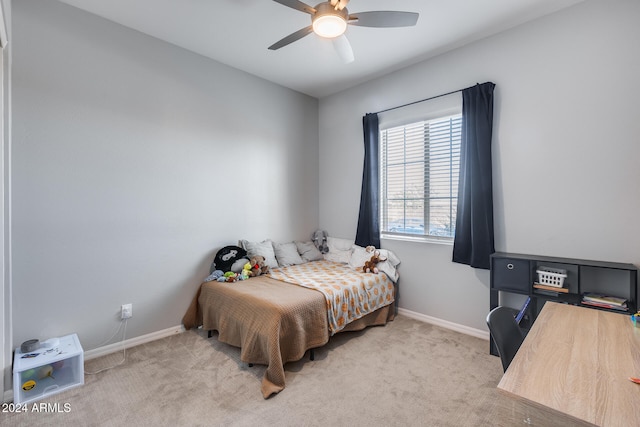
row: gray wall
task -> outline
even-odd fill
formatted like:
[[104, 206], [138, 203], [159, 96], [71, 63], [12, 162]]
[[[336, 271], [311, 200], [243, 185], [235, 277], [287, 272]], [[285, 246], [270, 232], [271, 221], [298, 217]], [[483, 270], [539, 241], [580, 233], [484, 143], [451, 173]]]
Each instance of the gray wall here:
[[[354, 237], [357, 222], [363, 155], [361, 116], [369, 113], [488, 81], [496, 82], [494, 134], [494, 201], [497, 250], [525, 253], [634, 263], [640, 266], [640, 192], [637, 188], [640, 181], [640, 149], [639, 94], [640, 58], [638, 54], [640, 3], [633, 0], [589, 1], [321, 100], [320, 109], [320, 226], [334, 236]], [[489, 305], [489, 272], [451, 263], [451, 245], [384, 240], [382, 246], [396, 251], [402, 260], [399, 307], [480, 330], [486, 330], [485, 318]]]
[[118, 327], [120, 304], [133, 302], [133, 316], [127, 328], [127, 339], [177, 326], [208, 269], [216, 250], [239, 239], [288, 241], [308, 237], [318, 224], [318, 101], [51, 0], [21, 0], [13, 6], [13, 317], [14, 345], [30, 338], [44, 338], [77, 332], [85, 350], [94, 349]]

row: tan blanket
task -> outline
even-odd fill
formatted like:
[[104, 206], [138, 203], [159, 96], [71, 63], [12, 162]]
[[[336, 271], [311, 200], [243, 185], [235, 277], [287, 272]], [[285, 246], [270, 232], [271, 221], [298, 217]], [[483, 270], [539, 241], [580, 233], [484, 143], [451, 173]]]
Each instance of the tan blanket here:
[[[206, 330], [217, 330], [219, 341], [241, 348], [240, 358], [243, 362], [268, 365], [263, 379], [261, 389], [264, 399], [284, 389], [285, 383], [284, 363], [301, 359], [307, 350], [327, 344], [329, 337], [329, 332], [325, 298], [320, 292], [275, 280], [264, 276], [234, 283], [208, 282], [202, 284], [183, 319], [183, 323], [186, 329], [201, 326]], [[382, 325], [395, 316], [391, 304], [349, 324], [343, 331], [352, 330], [360, 330], [371, 325]]]

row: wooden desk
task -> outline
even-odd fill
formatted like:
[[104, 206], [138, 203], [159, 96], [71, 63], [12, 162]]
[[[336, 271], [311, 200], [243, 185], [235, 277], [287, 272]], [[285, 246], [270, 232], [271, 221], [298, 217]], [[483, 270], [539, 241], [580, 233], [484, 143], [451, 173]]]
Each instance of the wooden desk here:
[[640, 377], [640, 328], [634, 327], [629, 315], [621, 314], [562, 304], [547, 302], [498, 386], [499, 390], [538, 409], [548, 410], [555, 416], [580, 423], [584, 422], [602, 426], [625, 426], [640, 425], [640, 386], [628, 380], [630, 376]]

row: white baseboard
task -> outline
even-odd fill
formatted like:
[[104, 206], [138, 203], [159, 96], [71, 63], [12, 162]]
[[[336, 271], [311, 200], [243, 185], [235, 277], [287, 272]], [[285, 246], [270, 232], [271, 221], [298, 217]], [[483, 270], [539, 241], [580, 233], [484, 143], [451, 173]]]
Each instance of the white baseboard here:
[[128, 339], [123, 342], [114, 343], [84, 352], [84, 360], [86, 361], [120, 351], [124, 348], [128, 348], [170, 336], [175, 334], [185, 332], [184, 326], [180, 325], [133, 338]]
[[401, 308], [398, 308], [398, 313], [416, 320], [442, 327], [479, 338], [484, 339], [488, 341], [490, 339], [490, 335], [488, 331], [480, 330], [463, 325], [426, 315]]
[[[126, 340], [122, 342], [111, 344], [84, 352], [84, 360], [86, 361], [120, 351], [124, 348], [128, 348], [170, 336], [175, 334], [185, 332], [184, 326], [180, 325], [169, 328]], [[3, 402], [7, 403], [13, 401], [13, 390], [8, 390], [3, 393]]]

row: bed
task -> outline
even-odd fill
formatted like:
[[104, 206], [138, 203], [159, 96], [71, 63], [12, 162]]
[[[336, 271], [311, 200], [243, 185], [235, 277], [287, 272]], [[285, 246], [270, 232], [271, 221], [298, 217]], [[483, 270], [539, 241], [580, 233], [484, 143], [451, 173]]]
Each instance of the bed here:
[[306, 352], [325, 345], [334, 333], [361, 330], [369, 326], [385, 324], [394, 318], [395, 284], [384, 272], [378, 274], [358, 272], [347, 264], [325, 260], [320, 260], [302, 264], [273, 269], [269, 275], [264, 275], [233, 283], [213, 281], [202, 283], [182, 321], [186, 329], [202, 326], [207, 331], [216, 330], [220, 341], [240, 348], [240, 359], [247, 364], [263, 364], [267, 366], [261, 385], [261, 392], [265, 399], [285, 389], [284, 365], [288, 362], [300, 360]]

